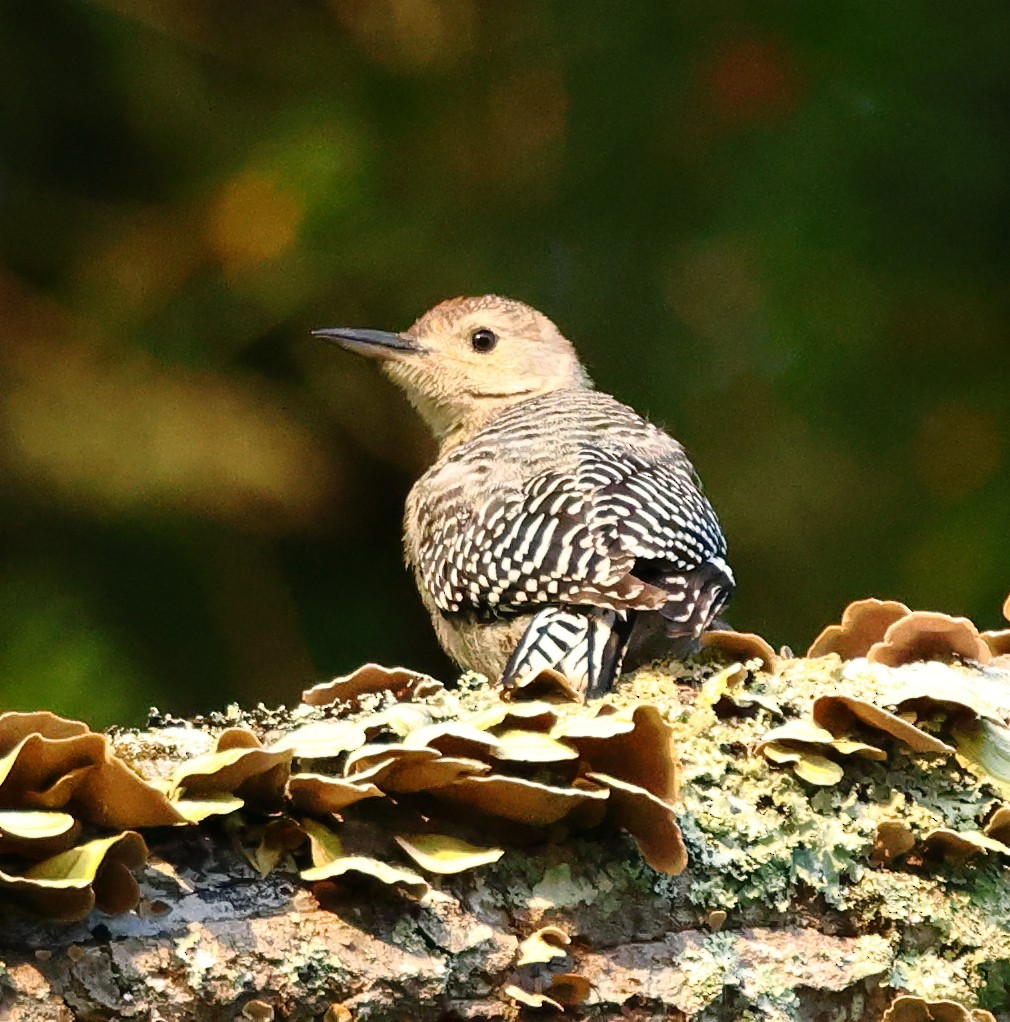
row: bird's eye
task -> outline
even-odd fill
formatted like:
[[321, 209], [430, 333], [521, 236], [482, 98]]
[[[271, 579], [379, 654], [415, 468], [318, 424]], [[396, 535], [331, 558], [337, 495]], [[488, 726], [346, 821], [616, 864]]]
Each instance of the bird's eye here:
[[470, 339], [473, 350], [480, 353], [490, 352], [496, 346], [498, 339], [495, 333], [489, 329], [485, 328], [479, 328], [472, 333]]

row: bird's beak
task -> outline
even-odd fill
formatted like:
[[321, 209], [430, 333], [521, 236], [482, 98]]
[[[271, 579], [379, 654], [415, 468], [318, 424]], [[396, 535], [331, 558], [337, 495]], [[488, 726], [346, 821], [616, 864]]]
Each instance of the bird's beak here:
[[312, 331], [312, 335], [357, 353], [376, 358], [385, 359], [397, 358], [405, 355], [419, 353], [423, 350], [409, 334], [376, 330], [348, 328], [328, 328]]

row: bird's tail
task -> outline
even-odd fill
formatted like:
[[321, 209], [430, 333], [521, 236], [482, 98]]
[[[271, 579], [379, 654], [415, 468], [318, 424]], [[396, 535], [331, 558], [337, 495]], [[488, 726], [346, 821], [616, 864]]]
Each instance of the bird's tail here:
[[654, 582], [667, 592], [669, 598], [659, 612], [666, 624], [667, 635], [672, 638], [685, 636], [696, 639], [705, 631], [727, 603], [735, 584], [732, 573], [722, 558], [714, 558], [689, 571], [665, 573], [661, 579]]
[[631, 622], [626, 614], [607, 609], [547, 607], [534, 615], [503, 671], [503, 685], [515, 687], [521, 686], [546, 669], [552, 669], [564, 675], [576, 690], [590, 698], [608, 691], [620, 669], [630, 633]]

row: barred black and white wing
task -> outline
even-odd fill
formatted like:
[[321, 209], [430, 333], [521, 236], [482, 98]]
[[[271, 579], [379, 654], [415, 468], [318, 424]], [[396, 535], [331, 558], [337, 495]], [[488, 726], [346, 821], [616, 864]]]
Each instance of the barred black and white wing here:
[[698, 487], [691, 464], [675, 441], [610, 397], [591, 392], [549, 394], [514, 407], [434, 467], [414, 507], [417, 541], [407, 555], [433, 605], [445, 615], [532, 616], [528, 631], [510, 659], [506, 676], [526, 675], [540, 666], [554, 666], [589, 688], [606, 687], [618, 669], [633, 617], [641, 611], [659, 612], [671, 636], [698, 636], [722, 607], [733, 588], [733, 578], [725, 560], [725, 544], [716, 516]]
[[574, 472], [543, 471], [517, 488], [496, 493], [474, 506], [448, 509], [443, 502], [421, 525], [428, 538], [420, 550], [419, 574], [439, 609], [448, 614], [468, 610], [510, 613], [535, 610], [538, 605], [589, 605], [621, 611], [660, 610], [679, 634], [699, 634], [728, 596], [734, 582], [725, 561], [725, 545], [713, 510], [695, 485], [690, 465], [679, 451], [665, 463], [650, 463], [632, 453], [615, 454], [590, 448], [581, 455]]

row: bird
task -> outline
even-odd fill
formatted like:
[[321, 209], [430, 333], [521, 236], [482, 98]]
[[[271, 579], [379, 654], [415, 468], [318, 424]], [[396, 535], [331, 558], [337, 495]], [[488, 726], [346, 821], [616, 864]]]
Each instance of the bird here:
[[548, 670], [559, 672], [584, 699], [602, 695], [611, 688], [630, 652], [649, 660], [665, 641], [694, 644], [726, 605], [735, 584], [720, 523], [680, 442], [593, 384], [570, 341], [548, 317], [520, 301], [494, 295], [450, 299], [433, 307], [402, 332], [338, 327], [312, 331], [316, 337], [379, 361], [385, 374], [401, 388], [438, 443], [437, 459], [409, 490], [404, 515], [404, 555], [443, 650], [460, 666], [512, 688], [525, 686]]

